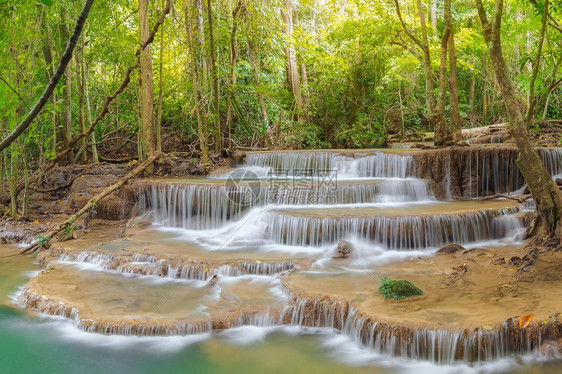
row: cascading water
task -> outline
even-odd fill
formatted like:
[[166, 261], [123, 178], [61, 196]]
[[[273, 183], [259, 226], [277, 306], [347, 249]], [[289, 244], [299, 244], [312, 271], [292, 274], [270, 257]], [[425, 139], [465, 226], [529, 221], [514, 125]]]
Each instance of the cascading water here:
[[413, 157], [381, 152], [375, 152], [371, 154], [358, 153], [342, 154], [327, 152], [284, 152], [280, 153], [249, 153], [246, 158], [246, 164], [250, 167], [258, 167], [268, 170], [275, 175], [309, 175], [314, 176], [324, 173], [336, 173], [338, 177], [358, 178], [363, 177], [388, 178], [398, 178], [415, 177], [414, 162]]
[[[435, 200], [432, 186], [444, 184], [449, 192], [438, 196], [449, 199], [455, 196], [474, 197], [521, 188], [523, 182], [515, 162], [516, 153], [512, 151], [461, 150], [436, 159], [445, 160], [437, 171], [431, 161], [420, 161], [420, 157], [395, 153], [279, 152], [247, 153], [246, 164], [251, 178], [234, 179], [230, 173], [215, 179], [174, 181], [170, 180], [139, 181], [135, 186], [139, 210], [143, 214], [150, 213], [155, 223], [165, 227], [180, 228], [176, 231], [211, 259], [216, 252], [225, 251], [232, 255], [227, 262], [168, 255], [105, 253], [93, 251], [56, 253], [52, 248], [44, 264], [56, 259], [74, 263], [90, 264], [121, 277], [125, 273], [171, 283], [198, 282], [211, 291], [208, 278], [267, 277], [283, 282], [305, 262], [317, 264], [319, 259], [331, 262], [332, 269], [312, 265], [310, 269], [327, 274], [336, 267], [338, 276], [344, 277], [356, 270], [349, 262], [341, 265], [332, 261], [332, 252], [337, 242], [343, 239], [360, 244], [353, 256], [370, 257], [376, 251], [424, 256], [432, 254], [434, 249], [448, 243], [476, 246], [483, 242], [505, 238], [517, 238], [523, 228], [520, 215], [521, 209], [516, 203], [478, 207], [476, 202], [445, 203]], [[278, 292], [284, 294], [275, 307], [252, 306], [246, 310], [236, 310], [240, 297], [221, 292], [226, 308], [199, 321], [160, 325], [145, 321], [134, 323], [119, 323], [81, 319], [79, 310], [56, 299], [51, 300], [27, 289], [21, 294], [22, 303], [37, 310], [74, 319], [77, 327], [85, 331], [107, 334], [138, 335], [174, 335], [197, 334], [244, 326], [292, 326], [336, 329], [355, 342], [378, 354], [427, 361], [438, 364], [453, 364], [459, 360], [472, 363], [493, 360], [515, 353], [527, 353], [540, 345], [542, 340], [558, 334], [538, 324], [532, 325], [534, 335], [519, 330], [509, 323], [489, 329], [478, 328], [463, 330], [401, 326], [384, 322], [363, 314], [349, 302], [326, 297], [297, 295], [288, 287], [279, 287]], [[545, 149], [539, 153], [553, 175], [562, 173], [562, 151]], [[302, 252], [306, 260], [293, 258], [286, 253], [299, 253], [300, 247], [316, 249]], [[260, 256], [282, 253], [281, 260], [268, 262]], [[258, 260], [247, 260], [244, 251], [251, 252]], [[444, 169], [444, 179], [435, 178]], [[433, 179], [433, 184], [421, 176]]]
[[308, 205], [312, 204], [331, 205], [385, 202], [429, 201], [434, 199], [429, 182], [417, 179], [398, 180], [387, 179], [373, 182], [358, 183], [334, 182], [329, 184], [316, 181], [309, 183], [305, 181], [304, 185], [291, 182], [284, 184], [278, 181], [259, 181], [252, 185], [190, 184], [170, 182], [141, 183], [138, 190], [140, 213], [153, 211], [155, 221], [167, 226], [197, 230], [219, 228], [230, 222], [238, 220], [246, 212], [255, 207], [269, 205]]
[[388, 217], [384, 216], [360, 217], [312, 217], [290, 214], [290, 211], [270, 212], [266, 219], [269, 224], [267, 238], [277, 243], [281, 243], [293, 246], [323, 246], [335, 243], [343, 238], [356, 238], [367, 239], [386, 248], [396, 250], [420, 249], [441, 246], [450, 242], [462, 244], [501, 238], [505, 234], [522, 227], [516, 218], [499, 220], [495, 218], [515, 214], [519, 209], [507, 209], [496, 211], [485, 211], [457, 215], [409, 216]]

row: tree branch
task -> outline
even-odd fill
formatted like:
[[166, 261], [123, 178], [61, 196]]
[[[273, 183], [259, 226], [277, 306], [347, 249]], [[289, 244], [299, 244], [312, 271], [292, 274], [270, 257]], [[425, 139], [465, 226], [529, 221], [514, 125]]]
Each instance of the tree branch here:
[[5, 149], [14, 141], [30, 126], [32, 122], [42, 109], [48, 100], [57, 85], [69, 62], [72, 57], [73, 51], [77, 43], [90, 10], [94, 0], [86, 0], [79, 17], [76, 22], [74, 32], [69, 40], [63, 55], [55, 72], [51, 78], [49, 83], [33, 107], [24, 118], [9, 135], [0, 142], [0, 153]]
[[397, 14], [401, 24], [402, 28], [404, 31], [413, 42], [421, 49], [422, 49], [422, 45], [421, 41], [417, 38], [415, 36], [407, 27], [405, 22], [402, 16], [399, 3], [398, 0], [394, 0], [396, 7]]

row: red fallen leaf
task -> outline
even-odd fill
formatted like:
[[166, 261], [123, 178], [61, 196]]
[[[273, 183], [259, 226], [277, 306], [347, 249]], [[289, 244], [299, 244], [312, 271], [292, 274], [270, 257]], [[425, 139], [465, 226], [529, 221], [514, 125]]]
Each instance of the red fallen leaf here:
[[534, 316], [534, 314], [530, 313], [532, 314], [525, 315], [520, 318], [519, 325], [520, 329], [525, 329], [530, 323]]

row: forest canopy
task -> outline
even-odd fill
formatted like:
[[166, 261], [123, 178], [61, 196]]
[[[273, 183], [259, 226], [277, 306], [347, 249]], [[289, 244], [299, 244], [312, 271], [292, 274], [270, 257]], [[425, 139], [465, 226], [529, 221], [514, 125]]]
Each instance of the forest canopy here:
[[[144, 50], [151, 72], [143, 80], [151, 86], [151, 97], [144, 97], [140, 76], [142, 69], [132, 69], [129, 84], [108, 106], [108, 114], [96, 124], [92, 135], [82, 139], [64, 159], [64, 163], [83, 162], [114, 154], [143, 155], [143, 127], [143, 112], [154, 130], [153, 147], [170, 151], [203, 145], [212, 153], [241, 145], [301, 148], [342, 147], [355, 148], [379, 146], [391, 138], [416, 140], [420, 133], [441, 125], [472, 127], [508, 120], [474, 1], [396, 0], [180, 0], [171, 2], [170, 9], [152, 43]], [[2, 181], [26, 179], [30, 168], [54, 158], [57, 153], [67, 148], [74, 136], [84, 132], [103, 109], [105, 99], [119, 87], [128, 68], [135, 65], [143, 28], [152, 29], [166, 7], [166, 1], [95, 1], [65, 72], [47, 103], [28, 130], [2, 154]], [[0, 1], [0, 133], [3, 139], [23, 119], [53, 75], [83, 5], [82, 1]], [[501, 31], [503, 49], [509, 73], [522, 103], [534, 99], [533, 120], [561, 118], [562, 6], [561, 1], [505, 0]], [[484, 0], [485, 11], [491, 16], [494, 2]], [[443, 47], [449, 45], [449, 58], [442, 55]], [[547, 26], [542, 33], [543, 19]]]

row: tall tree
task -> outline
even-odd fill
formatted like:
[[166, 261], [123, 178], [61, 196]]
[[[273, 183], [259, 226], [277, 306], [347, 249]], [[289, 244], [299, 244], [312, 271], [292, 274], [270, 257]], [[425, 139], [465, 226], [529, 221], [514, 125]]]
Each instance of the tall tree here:
[[286, 39], [285, 50], [287, 61], [287, 77], [288, 85], [293, 95], [296, 117], [299, 123], [304, 123], [304, 104], [301, 91], [301, 84], [297, 62], [296, 52], [293, 37], [294, 26], [293, 23], [293, 0], [284, 0], [284, 6], [281, 11], [282, 18], [284, 23], [284, 31]]
[[[236, 70], [236, 66], [238, 59], [237, 36], [237, 32], [239, 24], [239, 15], [244, 12], [245, 4], [244, 0], [238, 0], [236, 5], [232, 12], [232, 23], [230, 35], [230, 85], [227, 104], [227, 117], [226, 124], [228, 131], [229, 142], [232, 142], [232, 120], [233, 122], [232, 114], [233, 110], [232, 105], [232, 95], [235, 95], [236, 91], [236, 83], [237, 79]], [[230, 148], [231, 143], [229, 145]]]
[[[164, 48], [164, 37], [165, 39], [164, 30], [164, 24], [162, 24], [160, 30], [160, 45], [159, 68], [159, 82], [158, 105], [157, 117], [156, 130], [156, 150], [161, 153], [162, 150], [162, 122], [163, 88], [163, 70]], [[162, 10], [165, 6], [165, 0], [162, 0]]]
[[[222, 139], [220, 115], [219, 99], [218, 68], [218, 63], [216, 57], [216, 50], [215, 43], [213, 17], [211, 5], [211, 0], [207, 0], [207, 5], [209, 28], [210, 48], [211, 64], [214, 105], [215, 113], [214, 112], [215, 127], [214, 131], [215, 135], [215, 152], [220, 152], [222, 145]], [[218, 5], [217, 7], [217, 13], [218, 11]]]
[[436, 111], [430, 119], [434, 126], [434, 141], [435, 145], [440, 146], [446, 145], [451, 142], [452, 138], [451, 132], [448, 126], [445, 113], [446, 97], [448, 84], [447, 73], [447, 58], [449, 41], [452, 29], [451, 24], [451, 4], [450, 0], [444, 0], [444, 13], [443, 20], [444, 28], [440, 48], [439, 84], [438, 89], [438, 95]]
[[517, 97], [515, 86], [511, 80], [506, 62], [503, 55], [501, 38], [502, 16], [504, 8], [504, 0], [494, 0], [493, 14], [490, 21], [487, 15], [482, 0], [475, 0], [482, 27], [482, 33], [487, 44], [490, 56], [495, 73], [496, 81], [500, 89], [510, 122], [510, 131], [516, 143], [519, 153], [517, 163], [526, 182], [536, 204], [539, 217], [544, 220], [546, 229], [550, 236], [562, 236], [562, 194], [544, 166], [528, 136], [528, 126], [525, 120], [523, 102]]
[[[151, 44], [147, 44], [140, 54], [140, 67], [141, 125], [139, 133], [139, 156], [141, 160], [145, 160], [154, 153], [154, 113], [153, 90], [152, 55], [151, 54]], [[139, 11], [140, 41], [142, 46], [148, 39], [150, 32], [148, 18], [148, 10], [149, 0], [139, 0]], [[151, 173], [152, 165], [147, 169], [147, 173]]]
[[[197, 125], [197, 129], [202, 160], [207, 172], [210, 167], [210, 162], [208, 154], [208, 149], [206, 135], [204, 128], [203, 117], [201, 113], [201, 104], [202, 96], [200, 90], [200, 78], [197, 51], [201, 49], [202, 45], [196, 47], [195, 43], [201, 40], [198, 36], [194, 37], [193, 17], [190, 13], [190, 8], [186, 2], [184, 10], [186, 31], [188, 39], [189, 52], [191, 56], [191, 66], [192, 90], [194, 105], [194, 111], [196, 115]], [[199, 27], [194, 28], [198, 31]]]
[[[421, 0], [416, 0], [416, 4], [420, 21], [420, 27], [422, 36], [421, 40], [409, 29], [403, 16], [401, 10], [399, 0], [394, 0], [397, 14], [399, 18], [402, 29], [408, 37], [421, 51], [421, 60], [423, 67], [425, 79], [425, 93], [427, 113], [428, 117], [432, 117], [436, 109], [436, 105], [434, 93], [434, 89], [433, 74], [431, 64], [431, 59], [425, 14]], [[415, 55], [418, 56], [419, 54], [416, 49], [412, 50], [408, 49]]]

